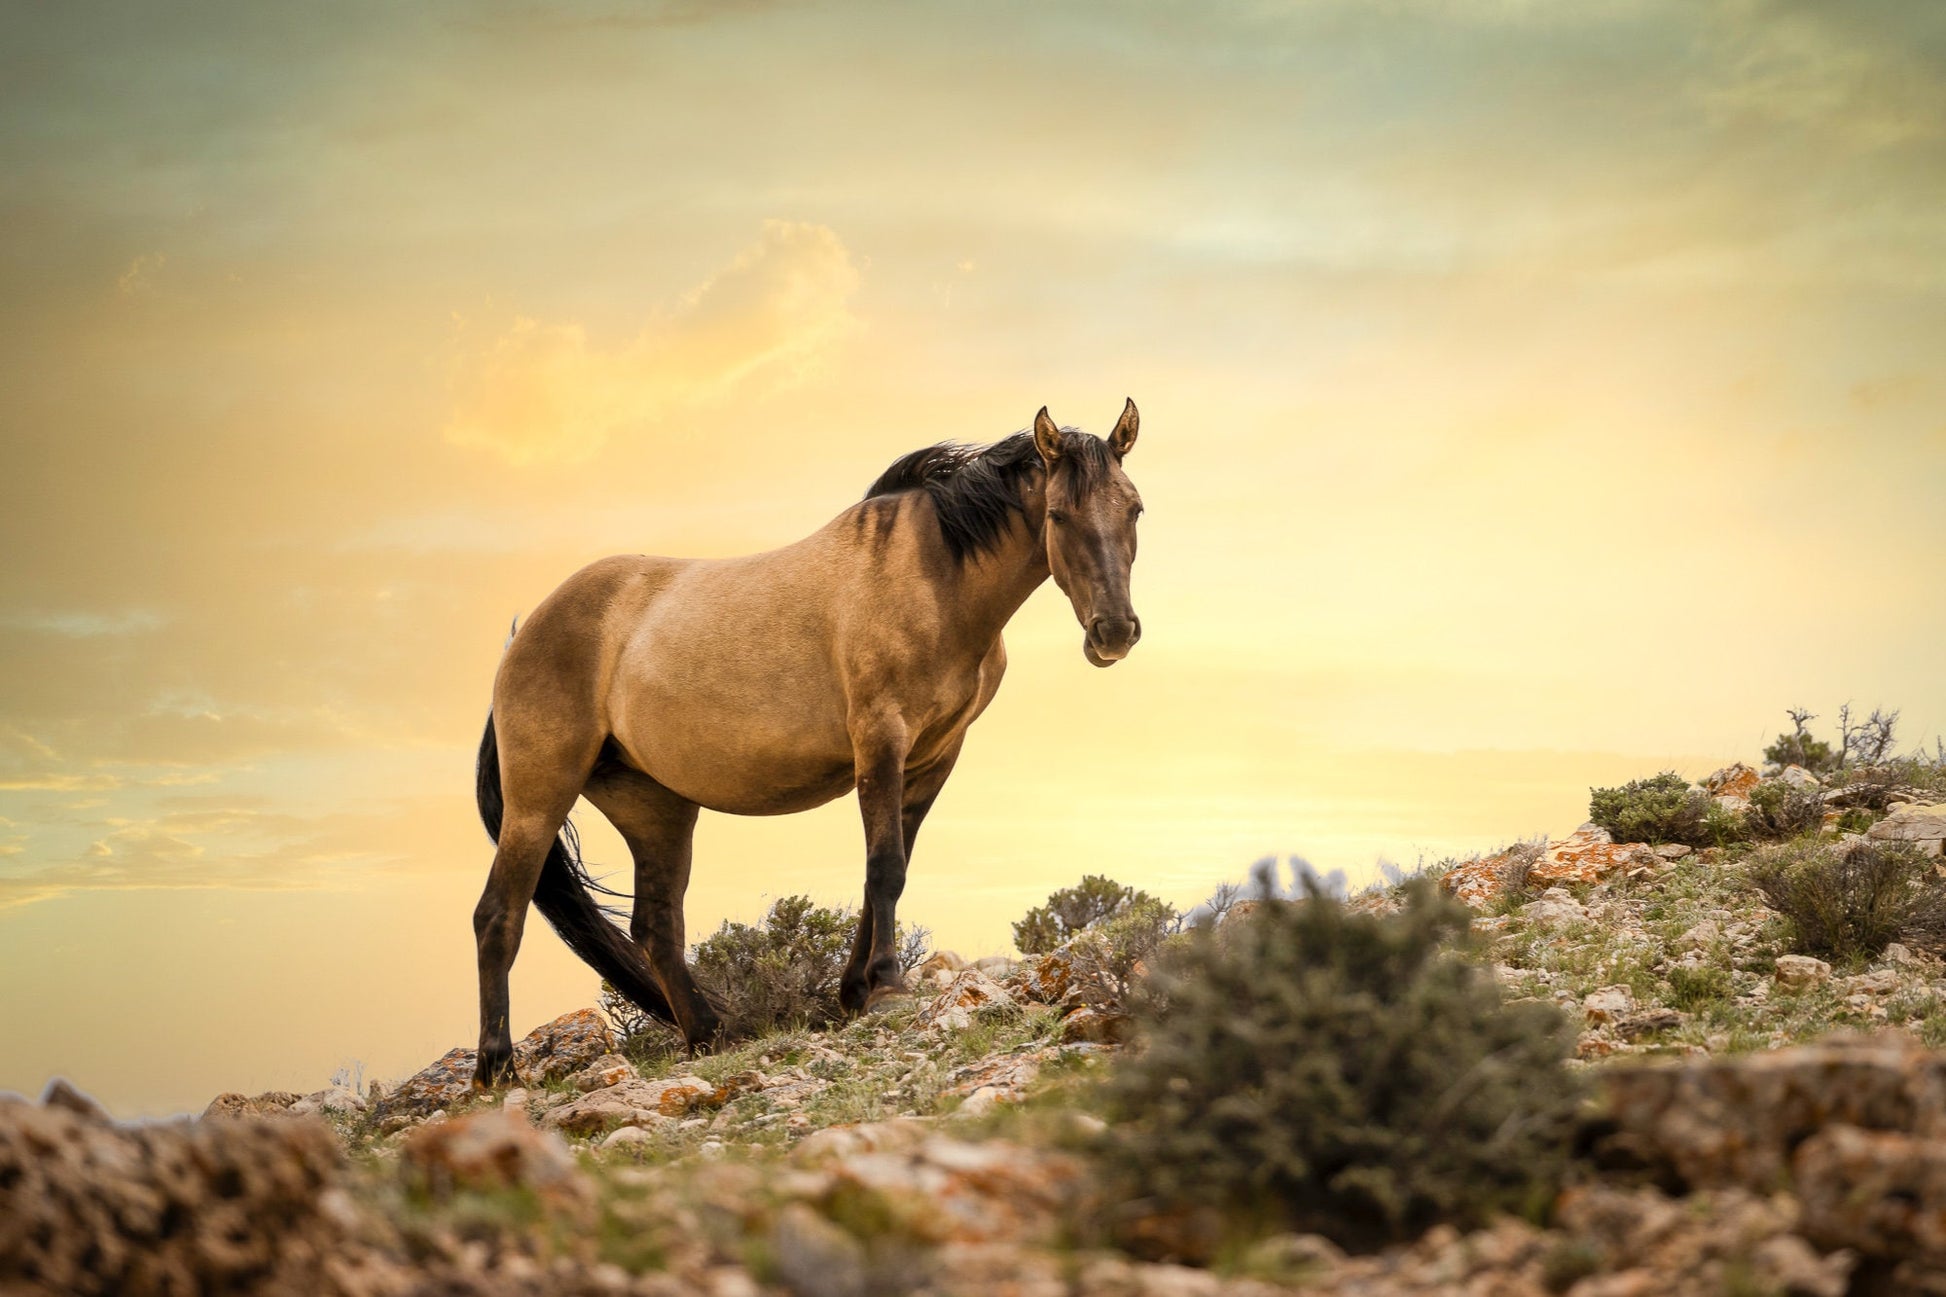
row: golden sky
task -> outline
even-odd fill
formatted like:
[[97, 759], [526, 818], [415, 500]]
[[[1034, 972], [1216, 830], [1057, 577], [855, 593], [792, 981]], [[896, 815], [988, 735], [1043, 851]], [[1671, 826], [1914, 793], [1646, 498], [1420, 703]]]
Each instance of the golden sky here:
[[[1352, 875], [1574, 826], [1590, 784], [1755, 756], [1790, 706], [1901, 705], [1913, 740], [1946, 729], [1946, 10], [1933, 3], [1462, 0], [1209, 4], [641, 3], [8, 6], [0, 23], [0, 974], [0, 1086], [32, 1091], [62, 1072], [129, 1114], [197, 1107], [219, 1088], [316, 1088], [340, 1064], [395, 1078], [473, 1033], [471, 910], [490, 855], [471, 803], [470, 762], [506, 627], [577, 565], [612, 551], [731, 555], [793, 541], [848, 505], [896, 454], [939, 439], [986, 441], [1027, 425], [1037, 407], [1100, 433], [1133, 395], [1144, 427], [1129, 467], [1149, 507], [1134, 587], [1144, 643], [1112, 672], [1087, 667], [1066, 600], [1044, 590], [1010, 631], [1011, 674], [926, 827], [901, 912], [967, 955], [1006, 949], [1010, 919], [1083, 872], [1105, 872], [1187, 905], [1273, 852]], [[692, 937], [791, 892], [849, 901], [862, 885], [861, 835], [851, 802], [783, 820], [704, 819], [688, 912]], [[536, 923], [514, 977], [515, 1030], [590, 1001], [594, 980]], [[587, 812], [590, 858], [615, 863], [620, 843]]]

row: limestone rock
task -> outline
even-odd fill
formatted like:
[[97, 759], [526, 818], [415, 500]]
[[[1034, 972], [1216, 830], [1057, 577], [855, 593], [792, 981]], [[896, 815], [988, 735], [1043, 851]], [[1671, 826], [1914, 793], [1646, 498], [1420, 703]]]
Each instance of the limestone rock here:
[[1441, 889], [1472, 909], [1479, 910], [1494, 905], [1508, 894], [1517, 871], [1531, 864], [1538, 853], [1533, 844], [1524, 843], [1502, 852], [1460, 863], [1439, 877]]
[[1128, 1016], [1083, 1005], [1062, 1018], [1060, 1040], [1066, 1044], [1081, 1043], [1120, 1044], [1128, 1040], [1133, 1032], [1133, 1021]]
[[948, 950], [936, 950], [917, 966], [915, 971], [921, 979], [929, 980], [935, 974], [940, 972], [957, 973], [967, 967], [967, 962], [955, 952]]
[[1524, 912], [1529, 921], [1537, 925], [1553, 927], [1588, 921], [1588, 912], [1565, 887], [1550, 887], [1538, 898], [1526, 906]]
[[575, 1073], [569, 1079], [576, 1089], [584, 1093], [616, 1085], [626, 1080], [637, 1079], [638, 1075], [633, 1065], [621, 1056], [612, 1053], [603, 1055]]
[[1592, 1024], [1610, 1023], [1629, 1015], [1636, 1009], [1636, 1002], [1629, 986], [1618, 984], [1601, 988], [1588, 994], [1584, 999], [1582, 1006], [1586, 1020]]
[[1792, 764], [1784, 767], [1777, 777], [1786, 784], [1796, 789], [1817, 789], [1821, 787], [1821, 781], [1807, 769], [1799, 765]]
[[1679, 1011], [1667, 1008], [1654, 1008], [1628, 1014], [1616, 1020], [1614, 1026], [1615, 1034], [1628, 1043], [1638, 1042], [1658, 1033], [1681, 1025], [1687, 1018]]
[[1652, 848], [1653, 854], [1663, 861], [1672, 862], [1683, 859], [1692, 854], [1693, 848], [1685, 844], [1675, 843], [1663, 843]]
[[945, 989], [919, 1012], [915, 1022], [921, 1027], [936, 1030], [960, 1030], [970, 1026], [975, 1016], [985, 1010], [1011, 1007], [1015, 1002], [1007, 990], [976, 966], [958, 973]]
[[1901, 803], [1894, 806], [1888, 816], [1871, 825], [1866, 836], [1873, 841], [1913, 843], [1929, 855], [1942, 855], [1942, 844], [1946, 842], [1946, 804], [1928, 803]]
[[868, 1290], [867, 1254], [861, 1242], [802, 1203], [791, 1203], [779, 1214], [770, 1238], [770, 1253], [779, 1278], [799, 1297], [864, 1297]]
[[1781, 955], [1776, 958], [1773, 976], [1777, 985], [1782, 988], [1799, 990], [1829, 982], [1832, 972], [1831, 965], [1814, 957], [1798, 955]]
[[1075, 985], [1075, 973], [1070, 952], [1064, 947], [1024, 961], [1009, 977], [1008, 982], [1028, 1003], [1063, 1004]]

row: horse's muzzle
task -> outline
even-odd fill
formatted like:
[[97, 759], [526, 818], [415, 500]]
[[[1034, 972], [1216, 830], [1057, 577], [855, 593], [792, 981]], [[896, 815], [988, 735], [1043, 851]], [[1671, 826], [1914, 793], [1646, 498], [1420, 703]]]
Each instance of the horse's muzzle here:
[[1126, 656], [1141, 638], [1140, 620], [1131, 613], [1128, 617], [1099, 617], [1089, 624], [1084, 640], [1084, 654], [1093, 665], [1106, 667]]

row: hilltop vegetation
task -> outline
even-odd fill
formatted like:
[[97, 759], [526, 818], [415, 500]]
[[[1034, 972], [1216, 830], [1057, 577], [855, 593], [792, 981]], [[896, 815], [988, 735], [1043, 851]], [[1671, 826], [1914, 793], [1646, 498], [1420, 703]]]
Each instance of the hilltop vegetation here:
[[1763, 770], [1737, 764], [1694, 784], [1668, 771], [1591, 794], [1590, 822], [1567, 836], [1439, 865], [1344, 900], [1224, 891], [1186, 917], [1134, 888], [1097, 875], [1056, 893], [1016, 925], [1027, 958], [966, 961], [905, 934], [910, 999], [845, 1022], [832, 999], [851, 916], [786, 897], [757, 925], [726, 925], [695, 948], [698, 978], [748, 1036], [733, 1048], [694, 1058], [611, 995], [520, 1042], [518, 1089], [480, 1096], [464, 1048], [393, 1087], [218, 1098], [194, 1125], [118, 1127], [69, 1089], [0, 1112], [0, 1283], [74, 1292], [587, 1293], [1175, 1293], [1824, 1294], [1946, 1290], [1946, 1083], [1946, 882], [1946, 759], [1891, 756], [1892, 723], [1881, 713], [1821, 744], [1797, 715]]

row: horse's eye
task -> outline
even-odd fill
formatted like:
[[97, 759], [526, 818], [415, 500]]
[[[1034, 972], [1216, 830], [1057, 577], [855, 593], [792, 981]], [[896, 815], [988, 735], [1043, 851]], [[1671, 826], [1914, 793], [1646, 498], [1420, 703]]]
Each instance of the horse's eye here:
[[1048, 513], [1049, 520], [1057, 523], [1064, 524], [1069, 520], [1069, 515], [1065, 510], [1057, 509], [1051, 509]]

